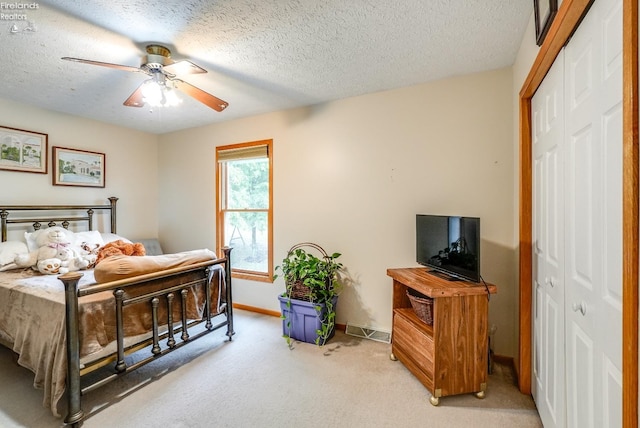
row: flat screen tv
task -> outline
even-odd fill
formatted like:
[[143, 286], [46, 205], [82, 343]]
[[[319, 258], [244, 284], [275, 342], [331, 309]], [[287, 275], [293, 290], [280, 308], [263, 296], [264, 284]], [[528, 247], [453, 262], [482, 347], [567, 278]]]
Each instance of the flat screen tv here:
[[458, 279], [476, 282], [480, 282], [480, 219], [476, 217], [468, 217], [418, 214], [416, 218], [416, 251], [418, 263], [452, 280]]

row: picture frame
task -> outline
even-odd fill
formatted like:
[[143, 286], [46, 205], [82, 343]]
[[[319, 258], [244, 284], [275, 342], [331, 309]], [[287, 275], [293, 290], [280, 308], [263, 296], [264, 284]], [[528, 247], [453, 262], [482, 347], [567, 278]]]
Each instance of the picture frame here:
[[534, 14], [535, 20], [536, 42], [538, 46], [542, 45], [557, 12], [557, 0], [534, 0]]
[[0, 170], [6, 170], [24, 172], [48, 174], [48, 134], [31, 131], [15, 128], [0, 126]]
[[52, 152], [53, 185], [66, 186], [91, 187], [105, 187], [105, 154], [96, 152], [53, 146]]

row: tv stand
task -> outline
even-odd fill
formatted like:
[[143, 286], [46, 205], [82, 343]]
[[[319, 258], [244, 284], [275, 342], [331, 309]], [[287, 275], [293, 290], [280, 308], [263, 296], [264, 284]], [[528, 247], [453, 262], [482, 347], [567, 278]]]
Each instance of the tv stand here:
[[[386, 274], [393, 279], [393, 314], [391, 359], [401, 361], [431, 393], [430, 401], [432, 405], [437, 406], [441, 397], [458, 394], [473, 393], [479, 398], [484, 398], [487, 385], [488, 369], [488, 293], [496, 293], [496, 286], [491, 284], [484, 285], [466, 281], [448, 281], [422, 267], [416, 268], [388, 269]], [[413, 289], [433, 299], [433, 323], [429, 326], [416, 315], [407, 296], [407, 289]]]
[[432, 269], [426, 269], [429, 274], [437, 276], [444, 279], [448, 281], [461, 281], [462, 279], [458, 277], [442, 272]]

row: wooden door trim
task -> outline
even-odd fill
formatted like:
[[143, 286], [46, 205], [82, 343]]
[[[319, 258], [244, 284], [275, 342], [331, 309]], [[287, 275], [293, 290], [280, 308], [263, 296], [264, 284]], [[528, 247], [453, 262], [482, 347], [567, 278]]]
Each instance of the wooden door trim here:
[[638, 0], [623, 0], [623, 195], [623, 290], [622, 294], [623, 306], [622, 318], [623, 328], [622, 376], [623, 382], [622, 400], [623, 412], [623, 428], [638, 427], [638, 312], [639, 228], [639, 182], [638, 166], [639, 159], [638, 140]]
[[[623, 261], [623, 348], [622, 366], [623, 374], [623, 427], [636, 427], [638, 420], [638, 232], [638, 201], [639, 197], [638, 168], [638, 0], [623, 0]], [[566, 45], [594, 0], [564, 0], [561, 5], [520, 92], [519, 99], [520, 158], [519, 243], [519, 353], [517, 367], [520, 392], [531, 394], [532, 354], [532, 179], [531, 100], [562, 48]]]

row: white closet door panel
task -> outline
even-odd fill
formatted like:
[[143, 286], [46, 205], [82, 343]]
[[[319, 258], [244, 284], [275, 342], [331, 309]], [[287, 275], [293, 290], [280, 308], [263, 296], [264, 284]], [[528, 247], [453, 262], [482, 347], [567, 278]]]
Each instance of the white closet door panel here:
[[[545, 190], [546, 200], [544, 216], [546, 229], [545, 228], [546, 247], [545, 260], [551, 269], [548, 273], [549, 277], [545, 282], [550, 282], [559, 283], [560, 279], [562, 275], [560, 271], [563, 257], [563, 238], [562, 234], [563, 226], [563, 213], [562, 186], [563, 170], [561, 149], [559, 145], [551, 145], [544, 155], [546, 159], [546, 173]], [[549, 137], [554, 138], [550, 134]]]
[[621, 45], [622, 17], [620, 0], [598, 0], [593, 6], [565, 49], [566, 156], [565, 191], [566, 195], [565, 246], [565, 319], [567, 342], [567, 424], [572, 427], [605, 426], [618, 426], [621, 416], [621, 403], [602, 397], [605, 392], [612, 397], [621, 396], [620, 374], [622, 339], [621, 305], [622, 251], [622, 131], [621, 112], [622, 90]]
[[[621, 409], [622, 403], [622, 374], [619, 368], [610, 359], [605, 357], [603, 367], [604, 376], [603, 383], [603, 388], [601, 392], [601, 396], [603, 411], [603, 420], [602, 427], [613, 428], [623, 426]], [[617, 347], [622, 348], [619, 343]]]
[[603, 139], [605, 146], [605, 150], [603, 162], [604, 172], [604, 184], [603, 241], [604, 262], [603, 269], [603, 284], [599, 290], [599, 300], [602, 310], [602, 316], [608, 321], [596, 324], [599, 339], [605, 351], [605, 356], [621, 370], [622, 359], [622, 223], [622, 108], [621, 102], [603, 115]]
[[594, 287], [594, 278], [600, 278], [599, 262], [601, 243], [601, 230], [594, 227], [595, 223], [600, 220], [599, 209], [602, 203], [597, 197], [600, 193], [600, 175], [601, 141], [593, 133], [599, 131], [588, 123], [584, 128], [577, 129], [573, 134], [568, 136], [566, 172], [566, 207], [567, 221], [565, 226], [566, 230], [566, 242], [567, 248], [565, 264], [567, 269], [566, 274], [571, 281], [571, 285], [579, 287], [590, 293]]
[[594, 373], [594, 343], [590, 335], [582, 329], [576, 323], [572, 323], [567, 326], [570, 331], [568, 335], [568, 343], [569, 352], [566, 359], [574, 364], [568, 363], [567, 372], [569, 383], [567, 387], [567, 418], [568, 426], [578, 428], [600, 428], [600, 421], [594, 421], [592, 409], [595, 403], [594, 385], [595, 377], [589, 374]]
[[[622, 323], [621, 319], [622, 309], [622, 271], [621, 267], [622, 253], [622, 172], [623, 168], [622, 145], [623, 138], [622, 97], [623, 88], [622, 83], [622, 6], [618, 0], [603, 20], [604, 77], [600, 95], [601, 101], [601, 118], [603, 130], [602, 136], [605, 149], [603, 166], [605, 170], [604, 175], [605, 208], [604, 213], [604, 236], [606, 256], [606, 262], [604, 268], [605, 286], [602, 291], [602, 298], [607, 306], [607, 316], [619, 317], [620, 327]], [[620, 340], [617, 345], [621, 344], [621, 330], [619, 335], [606, 334], [606, 337]], [[621, 346], [615, 346], [620, 349], [619, 357], [621, 362]]]
[[622, 268], [622, 191], [623, 151], [622, 96], [623, 92], [622, 77], [622, 1], [611, 1], [609, 7], [604, 10], [602, 22], [604, 59], [603, 80], [599, 97], [602, 101], [600, 106], [604, 148], [603, 170], [604, 202], [604, 226], [603, 235], [605, 258], [603, 269], [604, 282], [600, 292], [601, 315], [604, 321], [597, 323], [597, 339], [602, 348], [602, 364], [601, 368], [602, 382], [602, 419], [604, 428], [612, 428], [622, 426]]
[[558, 328], [562, 326], [562, 301], [557, 302], [556, 297], [549, 293], [547, 293], [544, 311], [544, 319], [547, 321], [543, 324], [545, 329], [544, 334], [544, 377], [542, 381], [544, 385], [544, 390], [542, 396], [544, 400], [543, 406], [547, 409], [553, 421], [552, 425], [545, 424], [545, 426], [561, 426], [564, 415], [564, 384], [563, 380], [564, 366], [564, 359], [562, 355], [564, 336], [563, 331]]
[[533, 210], [534, 214], [533, 229], [534, 242], [533, 297], [534, 330], [533, 351], [533, 395], [545, 427], [564, 427], [565, 416], [564, 357], [564, 290], [562, 269], [564, 253], [563, 221], [564, 199], [562, 182], [563, 178], [562, 140], [563, 136], [563, 61], [556, 61], [532, 100], [532, 114], [534, 125], [532, 140], [533, 160]]

